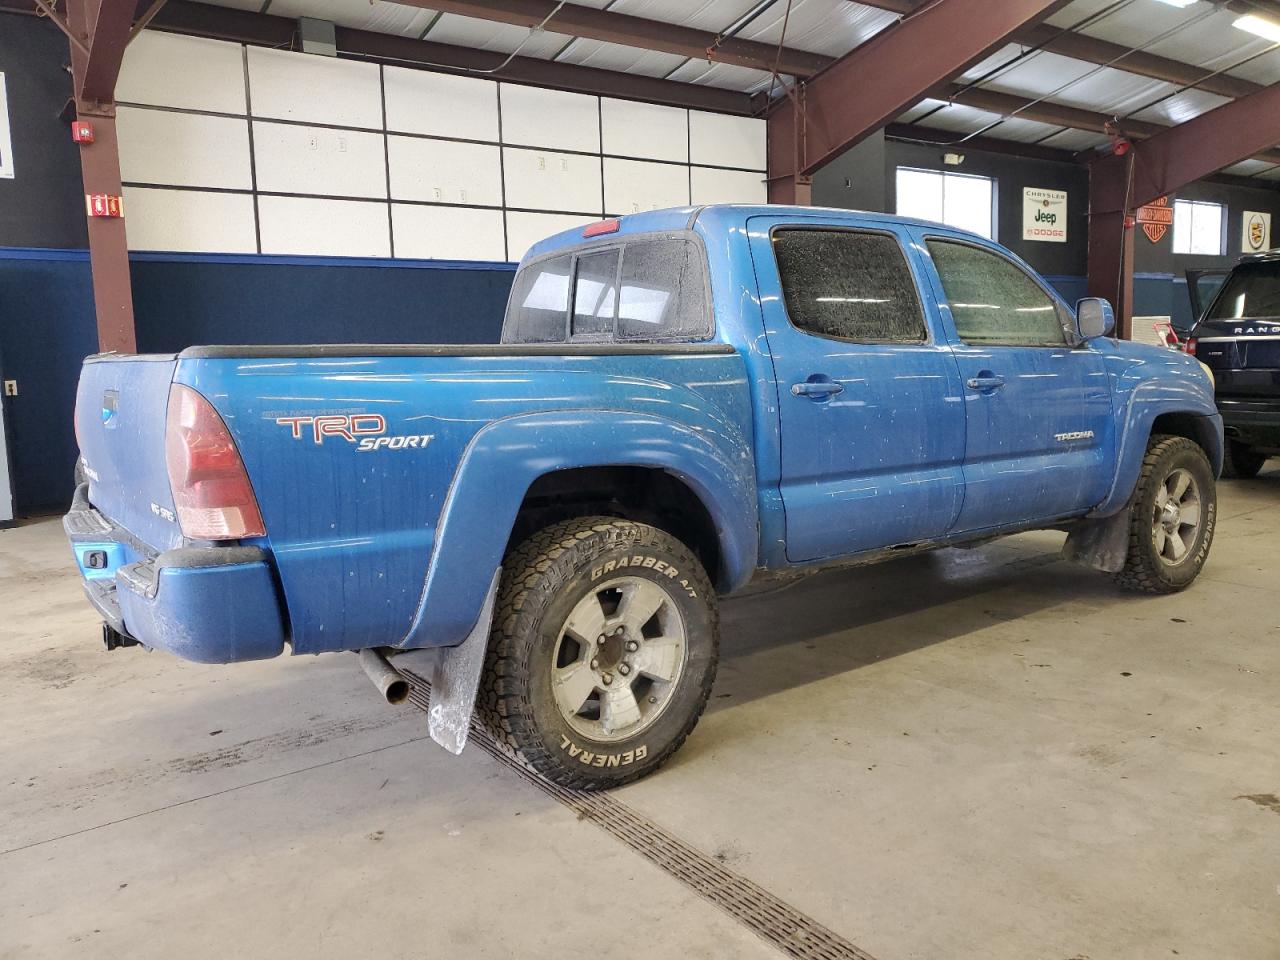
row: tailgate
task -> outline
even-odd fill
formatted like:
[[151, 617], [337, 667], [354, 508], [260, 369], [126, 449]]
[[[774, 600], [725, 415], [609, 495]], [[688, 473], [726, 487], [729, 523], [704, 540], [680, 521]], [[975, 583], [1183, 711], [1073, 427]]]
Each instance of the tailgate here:
[[158, 552], [181, 544], [182, 536], [174, 518], [174, 508], [165, 461], [165, 427], [169, 390], [176, 364], [174, 356], [98, 356], [86, 360], [77, 390], [76, 429], [89, 481], [89, 499], [94, 507]]
[[1218, 394], [1226, 396], [1276, 396], [1280, 380], [1280, 323], [1235, 318], [1233, 320], [1204, 320], [1196, 329], [1197, 344], [1196, 357], [1213, 370]]

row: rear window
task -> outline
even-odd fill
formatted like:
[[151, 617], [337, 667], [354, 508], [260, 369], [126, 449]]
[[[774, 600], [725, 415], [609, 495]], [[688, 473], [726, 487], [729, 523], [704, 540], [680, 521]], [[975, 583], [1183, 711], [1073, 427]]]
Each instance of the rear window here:
[[1239, 265], [1231, 273], [1207, 313], [1206, 319], [1212, 320], [1280, 318], [1280, 261], [1265, 261]]
[[898, 240], [891, 235], [871, 232], [804, 228], [775, 230], [773, 244], [788, 315], [794, 327], [821, 337], [865, 343], [921, 343], [927, 338], [922, 309], [917, 295], [915, 283]]
[[504, 343], [538, 343], [607, 341], [650, 342], [704, 340], [713, 334], [702, 248], [689, 239], [669, 238], [641, 239], [602, 249], [598, 246], [536, 262], [520, 270], [514, 283], [502, 339]]

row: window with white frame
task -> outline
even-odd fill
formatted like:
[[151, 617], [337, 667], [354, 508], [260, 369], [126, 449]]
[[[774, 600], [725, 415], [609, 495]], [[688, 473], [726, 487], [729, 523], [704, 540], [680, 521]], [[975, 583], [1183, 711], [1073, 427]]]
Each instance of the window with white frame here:
[[8, 101], [4, 73], [0, 71], [0, 178], [14, 178], [14, 171]]
[[1225, 253], [1225, 231], [1226, 209], [1225, 205], [1209, 202], [1178, 199], [1174, 201], [1173, 250], [1174, 254], [1185, 254], [1219, 256]]
[[970, 231], [990, 239], [995, 239], [994, 205], [996, 186], [994, 179], [969, 174], [898, 167], [896, 173], [896, 214], [934, 221]]

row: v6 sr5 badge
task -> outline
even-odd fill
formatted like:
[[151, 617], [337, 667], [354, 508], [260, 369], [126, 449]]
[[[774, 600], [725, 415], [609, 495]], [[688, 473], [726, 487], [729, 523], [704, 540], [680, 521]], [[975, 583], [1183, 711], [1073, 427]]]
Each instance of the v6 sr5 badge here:
[[277, 417], [275, 423], [290, 428], [292, 439], [299, 440], [309, 438], [317, 445], [323, 444], [327, 439], [337, 438], [356, 445], [357, 452], [368, 452], [382, 450], [422, 449], [427, 447], [434, 435], [425, 434], [413, 435], [386, 435], [387, 426], [385, 418], [379, 414], [332, 414], [328, 415]]

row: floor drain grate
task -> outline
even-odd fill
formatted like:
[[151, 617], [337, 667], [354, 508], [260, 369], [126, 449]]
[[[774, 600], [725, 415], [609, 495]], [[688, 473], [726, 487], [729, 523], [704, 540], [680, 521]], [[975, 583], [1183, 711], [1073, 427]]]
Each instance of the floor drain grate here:
[[[554, 799], [604, 830], [792, 958], [799, 960], [875, 960], [872, 956], [746, 878], [740, 876], [608, 794], [569, 789], [547, 781], [499, 746], [481, 724], [473, 720], [470, 742]], [[405, 670], [413, 688], [409, 699], [418, 709], [427, 710], [429, 684]]]

